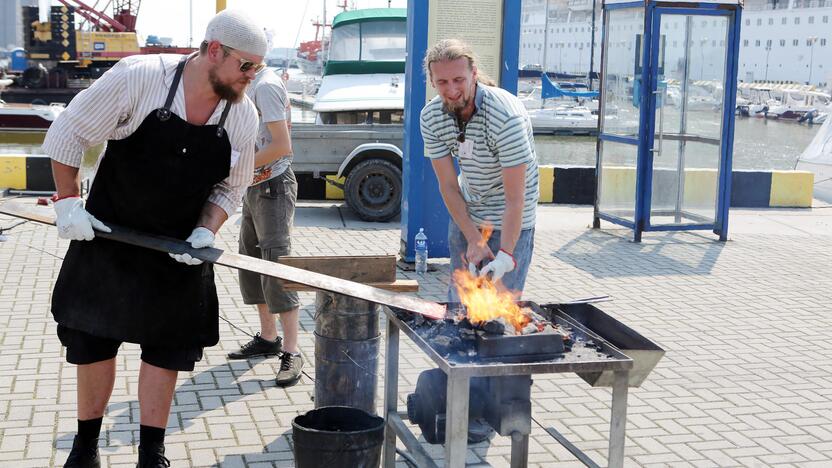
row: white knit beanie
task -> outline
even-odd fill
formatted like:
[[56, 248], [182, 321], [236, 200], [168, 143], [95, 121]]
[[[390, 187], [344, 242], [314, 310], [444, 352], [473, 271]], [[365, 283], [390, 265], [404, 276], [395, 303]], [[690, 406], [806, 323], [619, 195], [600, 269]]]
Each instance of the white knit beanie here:
[[223, 10], [212, 18], [208, 24], [205, 35], [204, 41], [217, 41], [228, 47], [257, 56], [265, 56], [268, 51], [267, 39], [263, 28], [259, 27], [251, 17], [239, 10]]

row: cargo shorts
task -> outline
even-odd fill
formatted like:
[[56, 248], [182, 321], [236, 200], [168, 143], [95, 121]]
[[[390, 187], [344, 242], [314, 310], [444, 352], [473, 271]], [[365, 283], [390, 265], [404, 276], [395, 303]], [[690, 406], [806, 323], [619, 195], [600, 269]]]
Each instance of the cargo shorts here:
[[[291, 255], [291, 235], [298, 188], [296, 178], [290, 166], [285, 172], [271, 179], [249, 187], [246, 192], [243, 201], [239, 247], [240, 254], [276, 262], [280, 256]], [[283, 287], [283, 280], [239, 269], [239, 278], [242, 298], [245, 304], [267, 304], [269, 311], [274, 314], [290, 311], [300, 306], [297, 292], [286, 291]]]

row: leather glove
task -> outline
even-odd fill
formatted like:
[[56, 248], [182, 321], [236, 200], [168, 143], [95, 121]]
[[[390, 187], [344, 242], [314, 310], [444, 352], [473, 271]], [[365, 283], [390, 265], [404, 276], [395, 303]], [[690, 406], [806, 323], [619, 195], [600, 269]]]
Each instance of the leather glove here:
[[492, 275], [492, 281], [496, 281], [502, 278], [505, 274], [514, 270], [516, 266], [516, 262], [513, 256], [501, 248], [494, 260], [487, 264], [480, 272], [480, 276], [484, 277], [491, 273]]
[[56, 221], [59, 237], [64, 239], [79, 240], [91, 240], [95, 237], [94, 230], [111, 233], [111, 229], [98, 220], [84, 208], [84, 201], [79, 197], [69, 197], [54, 202], [54, 208], [57, 216]]
[[[212, 247], [215, 240], [215, 234], [210, 230], [201, 226], [195, 228], [186, 240], [190, 244], [192, 248], [199, 248]], [[203, 263], [202, 260], [192, 257], [189, 253], [179, 254], [168, 253], [169, 255], [178, 262], [187, 264], [188, 265], [199, 265]]]

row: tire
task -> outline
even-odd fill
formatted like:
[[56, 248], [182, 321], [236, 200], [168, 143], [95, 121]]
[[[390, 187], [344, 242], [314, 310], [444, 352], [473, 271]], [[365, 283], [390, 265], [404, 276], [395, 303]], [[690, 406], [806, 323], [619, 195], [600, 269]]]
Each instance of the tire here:
[[348, 174], [345, 185], [345, 197], [348, 204], [362, 220], [378, 222], [388, 221], [398, 215], [401, 210], [402, 186], [402, 177], [401, 170], [394, 164], [388, 161], [380, 159], [369, 159], [358, 164]]

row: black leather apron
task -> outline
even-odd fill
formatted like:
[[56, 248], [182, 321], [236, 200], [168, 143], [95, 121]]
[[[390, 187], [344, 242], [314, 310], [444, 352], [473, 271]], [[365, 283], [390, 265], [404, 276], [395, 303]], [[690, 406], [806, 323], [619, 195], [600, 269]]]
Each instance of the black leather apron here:
[[[208, 263], [192, 266], [177, 262], [167, 254], [96, 237], [91, 241], [71, 241], [53, 292], [52, 309], [55, 320], [61, 325], [97, 336], [141, 344], [178, 348], [215, 345], [218, 340], [218, 305], [212, 265]], [[164, 106], [150, 113], [135, 132], [125, 139], [109, 141], [86, 204], [87, 210], [100, 220], [150, 233], [185, 239], [191, 234], [213, 186], [230, 175], [231, 144], [223, 127], [231, 104], [226, 102], [218, 125], [193, 125], [172, 113], [170, 109], [188, 57], [182, 57]]]

